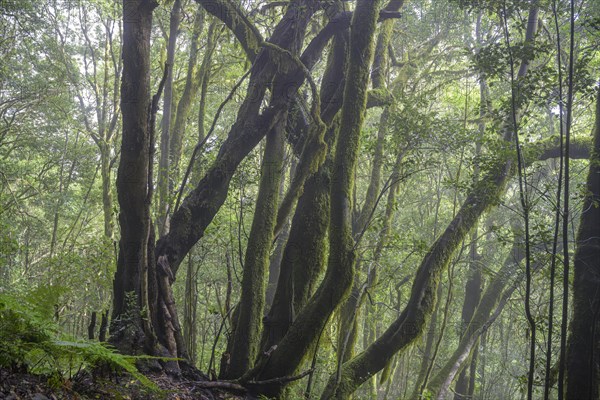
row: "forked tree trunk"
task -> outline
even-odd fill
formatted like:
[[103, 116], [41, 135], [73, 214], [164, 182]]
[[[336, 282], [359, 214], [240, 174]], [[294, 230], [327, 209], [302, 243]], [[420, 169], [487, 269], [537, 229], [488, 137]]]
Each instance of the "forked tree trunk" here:
[[[272, 305], [265, 319], [265, 325], [261, 341], [263, 350], [267, 351], [284, 337], [296, 316], [304, 307], [313, 291], [317, 278], [324, 268], [326, 260], [326, 238], [329, 225], [331, 167], [332, 162], [330, 154], [327, 159], [317, 172], [307, 179], [303, 192], [298, 201], [291, 225], [289, 236], [283, 253], [280, 271]], [[322, 84], [322, 110], [325, 123], [331, 123], [325, 139], [330, 149], [334, 148], [339, 130], [339, 122], [330, 120], [337, 112], [342, 104], [341, 96], [336, 95], [337, 90], [344, 82], [341, 78], [346, 65], [347, 38], [344, 33], [335, 37]]]
[[[329, 254], [328, 267], [324, 280], [315, 294], [301, 312], [277, 347], [268, 358], [261, 359], [257, 367], [250, 375], [260, 380], [290, 375], [296, 370], [323, 329], [331, 314], [349, 290], [353, 280], [354, 254], [351, 221], [353, 179], [358, 153], [360, 134], [366, 108], [369, 71], [373, 56], [373, 46], [375, 30], [379, 13], [379, 0], [358, 0], [353, 16], [349, 49], [350, 55], [344, 92], [344, 102], [342, 106], [340, 132], [344, 132], [344, 136], [338, 141], [332, 171], [329, 238]], [[282, 381], [261, 387], [261, 393], [271, 396], [278, 396], [285, 385]]]

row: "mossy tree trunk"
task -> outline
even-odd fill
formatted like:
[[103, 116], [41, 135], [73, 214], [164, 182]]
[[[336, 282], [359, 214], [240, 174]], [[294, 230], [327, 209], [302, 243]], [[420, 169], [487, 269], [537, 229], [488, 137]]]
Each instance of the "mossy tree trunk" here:
[[[440, 308], [436, 307], [432, 314], [425, 338], [425, 345], [418, 374], [412, 394], [410, 398], [413, 400], [420, 400], [422, 393], [422, 389], [429, 367], [434, 360], [432, 358], [432, 352], [437, 330], [438, 332], [438, 321], [437, 323], [438, 316], [441, 312]], [[442, 294], [442, 285], [439, 284], [436, 295], [439, 298]]]
[[[366, 107], [369, 72], [373, 56], [373, 45], [380, 1], [366, 0], [359, 0], [354, 11], [351, 26], [349, 51], [350, 55], [346, 76], [340, 126], [340, 132], [345, 132], [337, 144], [332, 169], [329, 238], [329, 256], [327, 272], [321, 285], [308, 303], [301, 312], [277, 347], [268, 357], [262, 358], [250, 376], [259, 380], [291, 375], [295, 372], [313, 344], [321, 333], [331, 314], [340, 303], [352, 284], [354, 268], [354, 241], [352, 236], [351, 215], [353, 202], [354, 172], [358, 155], [360, 135]], [[261, 392], [270, 396], [279, 395], [285, 384], [280, 382], [276, 382], [261, 388]]]
[[[366, 265], [368, 278], [366, 283], [361, 283], [358, 273], [355, 277], [351, 293], [342, 306], [339, 319], [337, 358], [339, 363], [343, 363], [354, 356], [357, 337], [357, 321], [367, 288], [376, 284], [377, 278], [377, 265], [381, 253], [375, 255], [373, 262]], [[358, 240], [367, 228], [376, 206], [380, 195], [382, 169], [384, 158], [384, 149], [389, 126], [390, 109], [392, 105], [386, 104], [380, 118], [369, 183], [364, 202], [360, 211], [353, 216], [352, 226], [354, 239]], [[371, 71], [372, 92], [384, 92], [389, 94], [386, 84], [389, 65], [389, 46], [393, 32], [395, 20], [391, 19], [381, 22], [375, 48], [373, 64]], [[403, 5], [404, 1], [389, 2], [383, 11], [398, 12]], [[383, 248], [387, 234], [385, 227], [376, 246]], [[389, 224], [392, 214], [386, 214], [384, 224]], [[360, 258], [357, 262], [357, 271], [362, 264]]]
[[579, 399], [598, 399], [600, 395], [600, 335], [598, 335], [600, 310], [600, 267], [598, 263], [600, 255], [600, 209], [597, 204], [600, 198], [600, 90], [598, 90], [596, 108], [596, 118], [594, 128], [593, 149], [591, 153], [589, 170], [579, 229], [577, 235], [574, 262], [573, 289], [573, 312], [570, 327], [570, 334], [568, 342], [566, 399], [572, 400]]
[[151, 223], [149, 219], [149, 205], [147, 201], [151, 142], [149, 122], [149, 106], [151, 102], [150, 87], [150, 40], [152, 25], [152, 12], [157, 5], [156, 1], [148, 0], [140, 2], [132, 0], [123, 0], [123, 68], [121, 92], [121, 103], [123, 127], [121, 156], [117, 176], [117, 189], [120, 208], [119, 219], [121, 230], [117, 268], [114, 283], [113, 313], [111, 331], [112, 339], [119, 349], [128, 353], [134, 353], [147, 350], [148, 329], [142, 329], [143, 320], [148, 321], [148, 316], [142, 317], [141, 310], [144, 305], [148, 305], [147, 288], [143, 288], [142, 276], [147, 269], [149, 233]]
[[[267, 286], [265, 298], [265, 315], [267, 315], [273, 303], [275, 293], [279, 279], [282, 263], [284, 251], [290, 234], [291, 221], [288, 219], [280, 232], [277, 236], [269, 262], [269, 270]], [[285, 187], [285, 170], [280, 182], [279, 195], [280, 199], [284, 195]], [[290, 167], [289, 168], [289, 175], [293, 177], [296, 163], [296, 159], [292, 158]], [[266, 319], [262, 321], [266, 323]]]
[[[171, 288], [174, 276], [155, 256], [155, 245], [154, 228], [150, 214], [150, 207], [153, 195], [152, 172], [154, 149], [154, 129], [156, 112], [166, 76], [162, 78], [156, 96], [150, 97], [150, 52], [153, 9], [159, 4], [152, 0], [123, 0], [123, 70], [121, 90], [121, 103], [123, 126], [120, 162], [117, 177], [117, 190], [120, 207], [119, 219], [121, 231], [117, 268], [114, 281], [113, 316], [111, 326], [111, 341], [118, 349], [127, 354], [146, 354], [187, 359], [187, 354], [183, 340]], [[168, 372], [178, 373], [180, 366], [177, 362], [164, 362], [164, 367]]]
[[[297, 314], [303, 309], [314, 290], [317, 278], [324, 268], [326, 260], [327, 234], [329, 223], [331, 168], [332, 160], [329, 153], [326, 160], [319, 168], [318, 171], [307, 179], [303, 192], [298, 201], [291, 225], [289, 236], [283, 253], [280, 271], [272, 305], [265, 319], [265, 327], [261, 341], [263, 350], [267, 351], [284, 337]], [[325, 139], [330, 149], [334, 148], [339, 130], [339, 121], [332, 121], [333, 117], [341, 107], [342, 99], [337, 89], [344, 86], [343, 73], [346, 66], [347, 34], [338, 34], [334, 39], [321, 88], [323, 119], [329, 126]]]

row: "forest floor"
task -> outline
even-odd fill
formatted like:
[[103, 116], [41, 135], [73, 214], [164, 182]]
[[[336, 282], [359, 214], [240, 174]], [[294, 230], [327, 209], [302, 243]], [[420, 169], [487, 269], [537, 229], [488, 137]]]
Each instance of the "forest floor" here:
[[0, 399], [13, 400], [64, 400], [116, 399], [129, 400], [145, 399], [150, 400], [186, 400], [190, 399], [201, 400], [233, 400], [252, 399], [252, 397], [238, 393], [202, 387], [204, 383], [183, 379], [174, 379], [163, 374], [150, 374], [146, 376], [159, 387], [160, 391], [150, 391], [133, 378], [126, 375], [109, 378], [94, 378], [88, 373], [78, 373], [71, 379], [62, 381], [44, 376], [21, 373], [16, 373], [0, 368]]

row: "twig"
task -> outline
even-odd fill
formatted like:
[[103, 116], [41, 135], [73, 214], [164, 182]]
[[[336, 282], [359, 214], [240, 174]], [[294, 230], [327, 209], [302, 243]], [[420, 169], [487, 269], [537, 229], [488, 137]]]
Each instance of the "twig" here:
[[194, 384], [198, 387], [206, 389], [220, 389], [233, 390], [243, 392], [247, 392], [247, 389], [243, 386], [237, 383], [225, 381], [204, 381], [202, 382], [197, 382]]
[[305, 371], [297, 375], [291, 376], [287, 376], [269, 379], [261, 381], [250, 381], [246, 382], [246, 385], [259, 386], [265, 385], [269, 385], [275, 383], [280, 383], [284, 384], [299, 380], [310, 374], [314, 371], [314, 367], [310, 369]]
[[204, 146], [212, 134], [215, 128], [217, 122], [223, 109], [228, 102], [232, 99], [234, 94], [248, 76], [252, 70], [251, 67], [240, 79], [234, 86], [225, 100], [221, 103], [213, 120], [211, 127], [209, 131], [202, 141], [197, 144], [194, 149], [187, 168], [185, 175], [178, 192], [177, 199], [174, 209], [176, 211], [179, 207], [182, 195], [195, 161], [195, 158], [200, 149]]

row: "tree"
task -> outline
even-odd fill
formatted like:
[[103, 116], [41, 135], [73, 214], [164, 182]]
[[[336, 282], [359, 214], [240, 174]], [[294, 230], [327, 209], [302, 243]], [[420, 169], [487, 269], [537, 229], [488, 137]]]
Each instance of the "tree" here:
[[598, 398], [599, 394], [598, 389], [598, 344], [596, 335], [598, 308], [597, 259], [598, 221], [600, 214], [595, 203], [600, 193], [600, 183], [598, 179], [598, 164], [596, 159], [600, 150], [600, 91], [596, 102], [596, 118], [593, 135], [593, 146], [590, 159], [590, 163], [580, 225], [577, 233], [574, 263], [573, 288], [573, 313], [570, 325], [570, 334], [568, 342], [566, 399], [584, 398]]

